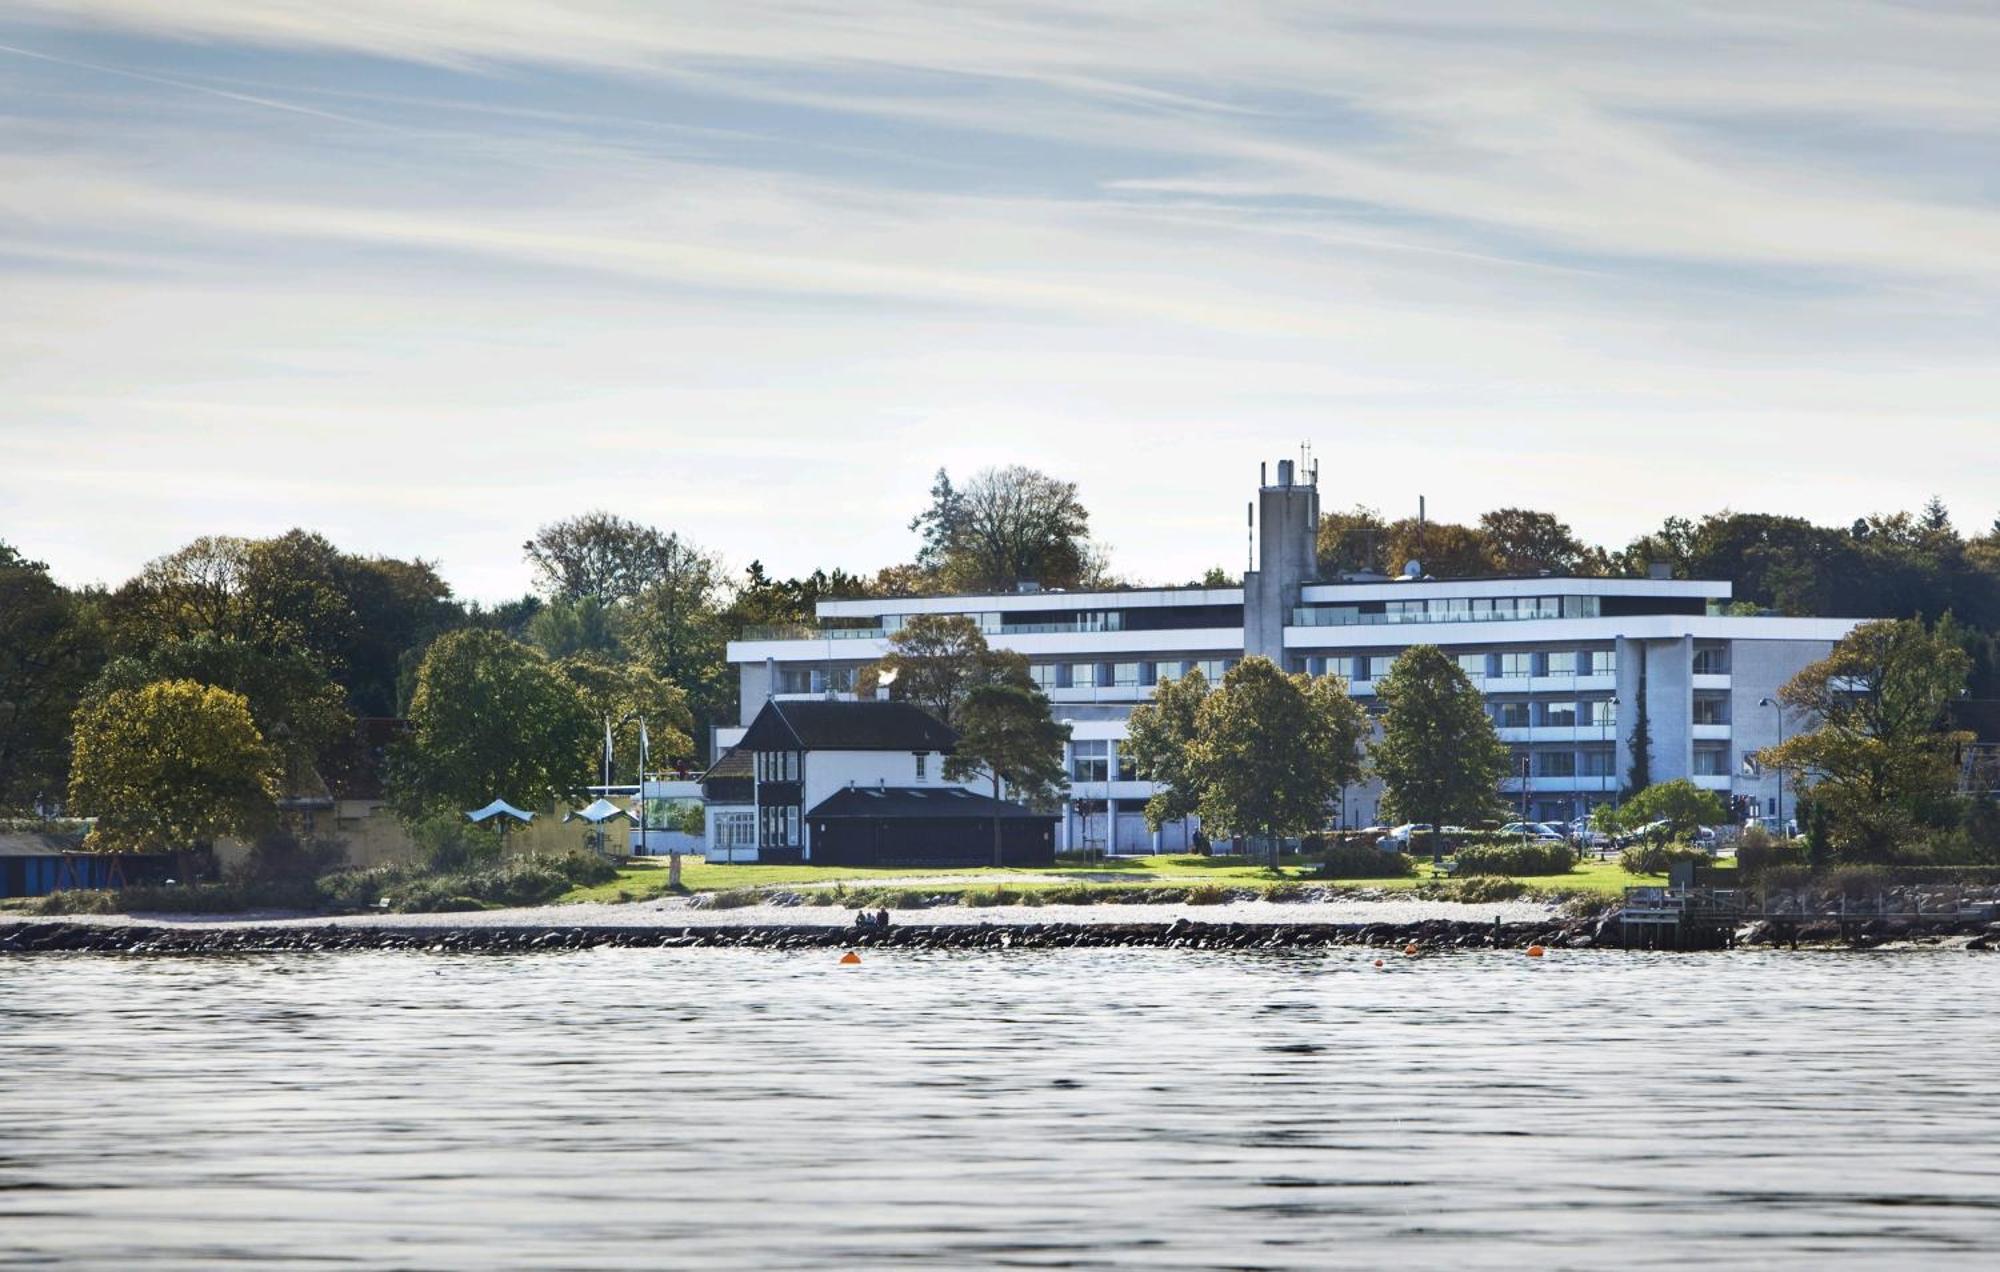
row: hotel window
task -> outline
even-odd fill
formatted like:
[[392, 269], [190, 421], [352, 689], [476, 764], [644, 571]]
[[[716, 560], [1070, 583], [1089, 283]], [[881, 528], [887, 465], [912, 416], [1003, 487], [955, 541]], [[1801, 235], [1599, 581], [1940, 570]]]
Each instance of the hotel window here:
[[1577, 704], [1572, 701], [1542, 703], [1543, 725], [1549, 727], [1574, 727], [1577, 723]]
[[1693, 656], [1693, 675], [1729, 675], [1729, 651], [1727, 645], [1715, 644], [1696, 646]]
[[805, 694], [813, 691], [812, 683], [813, 673], [809, 668], [797, 667], [780, 667], [777, 673], [777, 683], [775, 692], [785, 694]]
[[1487, 674], [1487, 654], [1461, 654], [1456, 656], [1456, 661], [1459, 667], [1467, 676], [1476, 680], [1484, 678]]
[[1577, 755], [1570, 751], [1549, 751], [1536, 754], [1535, 772], [1538, 777], [1575, 777], [1577, 768]]
[[1529, 728], [1530, 719], [1529, 704], [1525, 702], [1503, 702], [1494, 704], [1494, 718], [1496, 727], [1505, 728]]
[[1617, 720], [1617, 704], [1615, 700], [1606, 699], [1604, 700], [1594, 700], [1586, 704], [1588, 713], [1587, 721], [1590, 725], [1598, 727], [1615, 727]]
[[1166, 683], [1179, 679], [1184, 673], [1183, 663], [1177, 660], [1161, 661], [1153, 663], [1155, 683]]
[[1380, 655], [1366, 657], [1367, 678], [1371, 680], [1378, 680], [1388, 676], [1393, 668], [1395, 658], [1388, 656]]
[[1552, 676], [1574, 676], [1577, 672], [1577, 655], [1572, 650], [1546, 653], [1546, 670], [1544, 674]]
[[1617, 660], [1615, 651], [1609, 650], [1590, 651], [1586, 656], [1588, 662], [1586, 674], [1601, 676], [1616, 675]]
[[1198, 660], [1193, 666], [1203, 674], [1211, 686], [1219, 684], [1235, 660], [1223, 659]]
[[914, 773], [916, 781], [923, 782], [927, 780], [928, 753], [914, 753]]
[[1593, 748], [1581, 751], [1579, 755], [1579, 771], [1582, 776], [1607, 777], [1615, 774], [1615, 751], [1610, 748]]
[[1107, 744], [1103, 739], [1072, 742], [1071, 776], [1074, 781], [1085, 782], [1102, 782], [1107, 780]]
[[1094, 663], [1079, 663], [1070, 665], [1070, 685], [1074, 688], [1094, 688], [1098, 682], [1098, 665]]
[[1390, 623], [1423, 622], [1426, 615], [1426, 603], [1422, 601], [1399, 601], [1393, 600], [1386, 603], [1385, 608], [1386, 621]]
[[1693, 712], [1692, 723], [1699, 725], [1725, 725], [1729, 723], [1728, 696], [1719, 694], [1697, 694], [1693, 701]]
[[1112, 675], [1111, 682], [1114, 687], [1138, 687], [1141, 681], [1141, 665], [1137, 662], [1112, 663], [1111, 671]]
[[1037, 687], [1045, 691], [1059, 687], [1059, 666], [1055, 664], [1045, 664], [1037, 663], [1030, 666], [1029, 671], [1031, 679]]
[[776, 752], [756, 752], [757, 779], [764, 782], [795, 782], [799, 780], [799, 753], [791, 751]]
[[1128, 753], [1122, 749], [1116, 752], [1116, 781], [1131, 781], [1138, 780], [1135, 759]]
[[1532, 673], [1532, 655], [1527, 653], [1503, 653], [1498, 656], [1499, 664], [1499, 677], [1504, 678], [1529, 678]]
[[1729, 772], [1727, 747], [1696, 747], [1693, 756], [1693, 772], [1699, 776], [1728, 776]]
[[1568, 618], [1595, 618], [1601, 615], [1601, 598], [1594, 596], [1561, 598], [1562, 616]]

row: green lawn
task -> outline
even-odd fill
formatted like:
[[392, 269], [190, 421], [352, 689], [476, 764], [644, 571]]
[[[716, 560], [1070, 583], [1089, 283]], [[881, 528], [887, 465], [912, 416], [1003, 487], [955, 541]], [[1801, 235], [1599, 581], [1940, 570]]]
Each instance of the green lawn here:
[[[1065, 864], [1043, 869], [852, 867], [789, 865], [711, 864], [697, 857], [682, 858], [682, 881], [688, 892], [710, 892], [841, 884], [851, 889], [895, 888], [916, 879], [993, 878], [1010, 890], [1035, 891], [1078, 885], [1110, 889], [1204, 883], [1225, 887], [1258, 887], [1284, 881], [1311, 881], [1309, 869], [1291, 865], [1274, 874], [1269, 868], [1238, 857], [1167, 856], [1122, 858], [1085, 865]], [[1583, 892], [1615, 897], [1628, 886], [1664, 884], [1664, 877], [1630, 875], [1615, 862], [1591, 861], [1563, 875], [1525, 876], [1519, 881], [1539, 892]], [[571, 890], [560, 901], [648, 900], [667, 892], [668, 864], [664, 859], [635, 859], [621, 867], [618, 878], [610, 883]], [[1429, 880], [1430, 870], [1425, 863], [1414, 877], [1339, 880], [1342, 887], [1399, 890], [1414, 888]]]

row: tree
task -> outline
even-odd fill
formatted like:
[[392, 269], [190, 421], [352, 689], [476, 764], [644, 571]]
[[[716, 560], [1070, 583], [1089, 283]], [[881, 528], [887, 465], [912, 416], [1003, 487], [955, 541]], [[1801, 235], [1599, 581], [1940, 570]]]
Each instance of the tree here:
[[1375, 688], [1382, 711], [1382, 735], [1372, 746], [1373, 767], [1385, 784], [1384, 809], [1389, 817], [1438, 828], [1449, 822], [1479, 820], [1495, 807], [1498, 784], [1508, 772], [1508, 753], [1486, 712], [1482, 695], [1456, 663], [1435, 646], [1419, 645], [1406, 649]]
[[1828, 657], [1805, 668], [1778, 692], [1784, 708], [1815, 724], [1758, 756], [1790, 773], [1830, 817], [1835, 851], [1850, 860], [1879, 861], [1890, 859], [1910, 826], [1937, 814], [1955, 790], [1958, 752], [1973, 736], [1947, 728], [1947, 707], [1963, 692], [1972, 659], [1947, 636], [1934, 634], [1912, 619], [1864, 623], [1838, 642]]
[[1348, 574], [1371, 573], [1387, 574], [1401, 566], [1399, 561], [1392, 568], [1387, 560], [1388, 527], [1376, 509], [1358, 505], [1353, 510], [1323, 513], [1317, 532], [1316, 552], [1321, 578], [1337, 578]]
[[889, 684], [892, 697], [917, 704], [948, 726], [957, 727], [958, 711], [970, 693], [982, 685], [1003, 684], [1030, 687], [1026, 660], [1021, 654], [991, 649], [976, 623], [960, 615], [919, 614], [911, 617], [903, 627], [889, 638], [890, 652], [872, 669], [877, 682]]
[[[1001, 800], [1003, 784], [1025, 803], [1044, 807], [1054, 803], [1065, 788], [1067, 779], [1061, 758], [1070, 729], [1052, 718], [1048, 699], [1037, 687], [1015, 683], [985, 683], [972, 688], [957, 709], [958, 744], [943, 766], [946, 780], [959, 781], [983, 771], [990, 776], [995, 801]], [[993, 822], [994, 867], [1004, 867], [1001, 817], [996, 806]]]
[[683, 690], [697, 725], [705, 725], [731, 713], [735, 692], [726, 658], [728, 633], [722, 612], [722, 571], [719, 558], [674, 536], [665, 536], [653, 560], [653, 572], [643, 589], [617, 608], [616, 630], [627, 655]]
[[1363, 727], [1359, 711], [1334, 677], [1317, 684], [1302, 675], [1286, 676], [1268, 659], [1253, 656], [1244, 659], [1227, 672], [1220, 688], [1202, 701], [1197, 713], [1197, 736], [1188, 756], [1199, 775], [1197, 803], [1203, 822], [1264, 836], [1270, 844], [1271, 866], [1277, 867], [1281, 837], [1306, 834], [1323, 826], [1339, 789], [1360, 776], [1359, 741]]
[[545, 805], [576, 791], [588, 782], [601, 731], [580, 693], [543, 654], [495, 632], [471, 629], [447, 633], [432, 644], [419, 669], [410, 709], [410, 730], [397, 748], [392, 765], [392, 798], [406, 817], [441, 810], [473, 809], [497, 797], [529, 806]]
[[54, 806], [68, 782], [71, 714], [77, 697], [103, 661], [101, 636], [84, 603], [51, 580], [44, 564], [25, 559], [5, 543], [0, 543], [0, 811]]
[[581, 655], [615, 659], [621, 652], [611, 613], [594, 595], [575, 599], [559, 598], [542, 607], [526, 625], [525, 640], [553, 658], [561, 659]]
[[1443, 578], [1488, 575], [1501, 572], [1501, 564], [1485, 534], [1478, 528], [1454, 523], [1421, 521], [1412, 518], [1396, 521], [1386, 532], [1385, 556], [1391, 574], [1400, 573], [1409, 561], [1419, 561], [1427, 576]]
[[[578, 657], [563, 660], [557, 667], [578, 692], [591, 718], [601, 723], [608, 720], [612, 727], [615, 754], [630, 757], [630, 772], [638, 780], [640, 722], [643, 717], [650, 757], [669, 760], [688, 759], [694, 755], [692, 732], [694, 725], [684, 692], [641, 665], [610, 663], [597, 658]], [[614, 782], [624, 770], [613, 769]]]
[[1608, 559], [1601, 549], [1591, 548], [1576, 537], [1569, 526], [1549, 513], [1516, 508], [1502, 508], [1482, 515], [1478, 526], [1503, 573], [1527, 575], [1543, 572], [1563, 576], [1603, 574], [1608, 568]]
[[114, 691], [78, 710], [69, 798], [77, 813], [97, 819], [87, 842], [91, 848], [107, 851], [182, 851], [204, 847], [221, 835], [249, 835], [271, 822], [279, 789], [279, 759], [257, 729], [243, 696], [189, 680], [174, 680]]
[[608, 606], [632, 598], [688, 568], [687, 558], [701, 558], [714, 574], [714, 558], [675, 535], [603, 511], [594, 511], [545, 525], [522, 548], [536, 572], [540, 588], [549, 599], [591, 597]]
[[1668, 822], [1667, 832], [1672, 838], [1689, 839], [1703, 826], [1719, 824], [1727, 820], [1727, 810], [1720, 796], [1697, 786], [1689, 779], [1679, 778], [1645, 787], [1626, 801], [1619, 814], [1619, 823], [1627, 829], [1662, 821]]
[[1078, 499], [1076, 485], [1019, 465], [982, 470], [962, 489], [955, 488], [941, 469], [931, 491], [931, 505], [910, 523], [923, 537], [917, 564], [952, 590], [977, 591], [1012, 590], [1020, 581], [1032, 580], [1046, 587], [1076, 588], [1090, 572], [1103, 573], [1102, 563], [1091, 556], [1087, 513]]
[[1643, 663], [1645, 655], [1642, 646], [1639, 653], [1642, 663], [1637, 683], [1633, 729], [1628, 739], [1629, 764], [1626, 789], [1628, 796], [1651, 786], [1651, 743], [1647, 685]]
[[111, 660], [81, 698], [85, 707], [115, 692], [134, 690], [157, 681], [190, 681], [227, 691], [244, 699], [258, 730], [279, 758], [285, 792], [308, 791], [314, 784], [313, 771], [352, 731], [353, 719], [346, 706], [346, 695], [307, 654], [293, 650], [269, 650], [204, 632], [191, 638], [164, 641], [142, 654], [130, 654]]
[[1149, 828], [1156, 831], [1168, 822], [1196, 815], [1200, 790], [1192, 757], [1200, 708], [1210, 691], [1207, 681], [1197, 668], [1178, 680], [1162, 680], [1155, 686], [1152, 700], [1134, 708], [1128, 719], [1128, 736], [1122, 748], [1132, 758], [1137, 776], [1159, 785], [1146, 804], [1145, 815]]

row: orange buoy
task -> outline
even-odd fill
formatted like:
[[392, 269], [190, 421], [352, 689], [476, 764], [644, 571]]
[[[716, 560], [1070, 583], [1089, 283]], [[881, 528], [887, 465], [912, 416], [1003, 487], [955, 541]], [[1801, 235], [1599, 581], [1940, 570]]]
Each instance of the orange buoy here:
[[843, 965], [857, 965], [861, 963], [861, 959], [857, 952], [850, 950], [843, 954], [839, 962]]
[[1536, 944], [1528, 947], [1526, 951], [1527, 956], [1533, 958], [1539, 958], [1544, 956], [1545, 950], [1543, 946]]
[[1373, 966], [1379, 969], [1384, 967], [1384, 961], [1380, 959], [1375, 959]]
[[1419, 948], [1417, 944], [1413, 943], [1407, 943], [1403, 950], [1404, 956], [1415, 957], [1419, 952]]

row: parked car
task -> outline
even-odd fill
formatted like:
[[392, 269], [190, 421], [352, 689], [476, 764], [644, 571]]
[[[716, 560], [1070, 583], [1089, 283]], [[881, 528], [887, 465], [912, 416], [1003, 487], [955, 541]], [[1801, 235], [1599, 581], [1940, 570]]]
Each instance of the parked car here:
[[1523, 837], [1546, 842], [1563, 842], [1568, 837], [1547, 824], [1528, 822], [1512, 822], [1501, 826], [1501, 833]]

